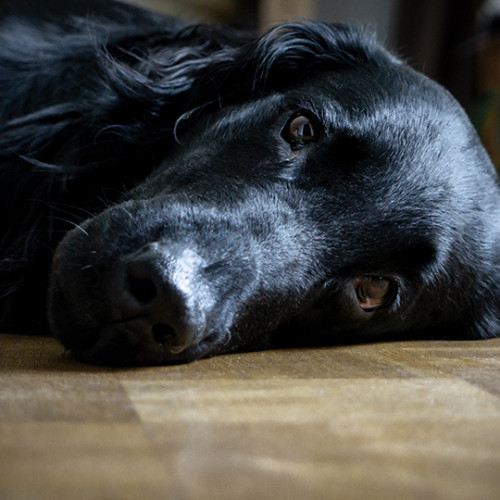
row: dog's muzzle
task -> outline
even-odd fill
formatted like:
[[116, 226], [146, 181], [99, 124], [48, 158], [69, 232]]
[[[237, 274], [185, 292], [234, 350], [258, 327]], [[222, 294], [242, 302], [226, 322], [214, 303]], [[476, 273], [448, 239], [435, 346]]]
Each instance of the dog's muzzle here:
[[266, 338], [300, 302], [299, 298], [317, 281], [319, 263], [325, 262], [323, 243], [304, 211], [294, 210], [285, 195], [290, 195], [290, 190], [285, 190], [282, 199], [259, 192], [233, 205], [181, 205], [162, 199], [132, 201], [111, 208], [73, 230], [63, 239], [54, 256], [50, 289], [49, 319], [55, 336], [82, 360], [102, 364], [157, 364], [188, 361], [250, 345], [254, 348], [265, 347]]

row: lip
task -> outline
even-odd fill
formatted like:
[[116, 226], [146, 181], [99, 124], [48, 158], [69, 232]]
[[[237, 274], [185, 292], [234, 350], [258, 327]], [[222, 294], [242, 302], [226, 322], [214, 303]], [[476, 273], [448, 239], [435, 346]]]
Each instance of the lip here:
[[66, 346], [73, 354], [77, 360], [89, 364], [101, 366], [126, 366], [149, 365], [172, 364], [189, 362], [215, 354], [219, 345], [224, 345], [226, 336], [213, 330], [198, 343], [193, 345], [165, 346], [155, 341], [150, 336], [138, 337], [127, 321], [109, 323], [103, 327], [97, 341], [90, 346], [83, 349], [76, 349]]

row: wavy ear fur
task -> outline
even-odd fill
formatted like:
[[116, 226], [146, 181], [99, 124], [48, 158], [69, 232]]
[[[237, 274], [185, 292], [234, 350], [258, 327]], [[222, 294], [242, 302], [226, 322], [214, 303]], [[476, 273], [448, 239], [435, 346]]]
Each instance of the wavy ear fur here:
[[367, 63], [375, 64], [383, 58], [397, 60], [376, 43], [373, 33], [368, 33], [351, 26], [340, 24], [331, 24], [306, 21], [302, 23], [289, 23], [275, 27], [266, 34], [257, 42], [253, 55], [256, 66], [255, 71], [256, 87], [266, 87], [281, 84], [286, 81], [302, 79], [312, 72], [320, 70], [333, 71], [362, 65]]

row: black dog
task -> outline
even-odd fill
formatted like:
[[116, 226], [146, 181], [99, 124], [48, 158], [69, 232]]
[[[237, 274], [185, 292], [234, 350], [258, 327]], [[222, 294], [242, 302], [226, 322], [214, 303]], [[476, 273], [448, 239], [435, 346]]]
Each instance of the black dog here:
[[283, 25], [256, 39], [240, 32], [190, 25], [114, 2], [65, 2], [66, 8], [50, 8], [53, 2], [0, 1], [0, 183], [2, 210], [0, 270], [2, 330], [42, 331], [50, 262], [49, 317], [52, 332], [83, 360], [101, 363], [139, 364], [186, 361], [219, 353], [301, 343], [350, 341], [390, 334], [484, 338], [500, 335], [500, 193], [495, 172], [463, 110], [445, 90], [401, 62], [360, 32], [347, 26], [312, 23]]

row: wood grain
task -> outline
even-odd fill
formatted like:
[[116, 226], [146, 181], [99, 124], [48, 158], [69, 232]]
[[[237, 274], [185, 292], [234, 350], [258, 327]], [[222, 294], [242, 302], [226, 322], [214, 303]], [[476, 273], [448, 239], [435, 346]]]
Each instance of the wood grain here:
[[500, 339], [474, 342], [401, 342], [261, 352], [218, 357], [180, 366], [125, 369], [98, 368], [75, 362], [54, 339], [0, 334], [0, 499], [9, 499], [289, 499], [500, 499]]

